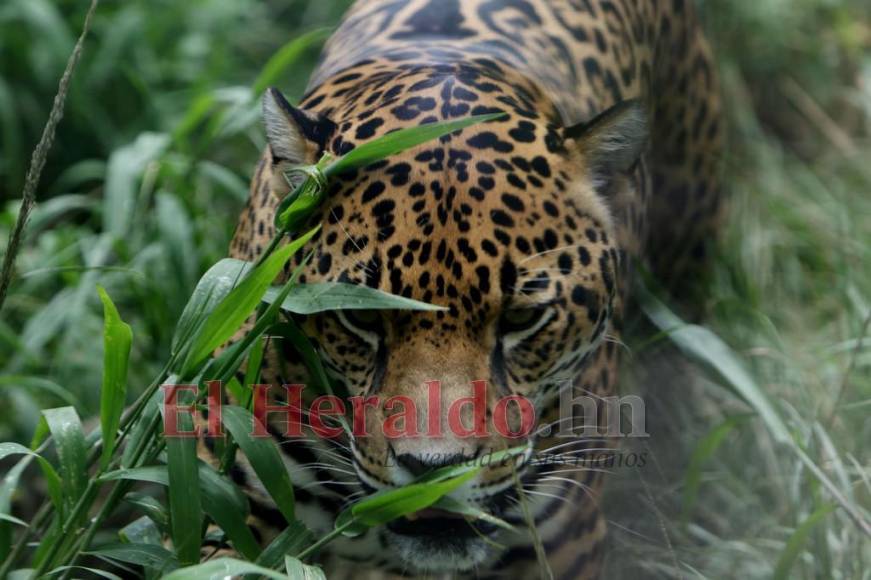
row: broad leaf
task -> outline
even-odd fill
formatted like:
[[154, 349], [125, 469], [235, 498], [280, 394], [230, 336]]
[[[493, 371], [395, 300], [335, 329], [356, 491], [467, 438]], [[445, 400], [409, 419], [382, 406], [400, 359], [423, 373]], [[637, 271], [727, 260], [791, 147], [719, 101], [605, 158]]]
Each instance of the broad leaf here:
[[278, 276], [289, 259], [316, 233], [319, 228], [314, 228], [306, 234], [277, 250], [267, 258], [235, 287], [217, 306], [208, 316], [196, 335], [184, 368], [186, 372], [195, 367], [206, 358], [219, 346], [228, 340], [237, 331], [258, 305], [267, 289]]
[[84, 553], [122, 562], [137, 565], [160, 571], [169, 571], [178, 567], [178, 562], [170, 551], [161, 546], [150, 544], [142, 544], [119, 543], [102, 546]]
[[247, 562], [230, 558], [221, 558], [187, 568], [183, 568], [165, 576], [163, 580], [223, 580], [228, 578], [237, 577], [248, 574], [254, 574], [277, 580], [289, 580], [289, 577], [269, 569]]
[[[332, 310], [368, 309], [377, 310], [409, 310], [436, 311], [445, 310], [444, 307], [433, 305], [380, 291], [366, 286], [335, 282], [296, 284], [281, 304], [281, 309], [297, 314], [305, 315]], [[281, 289], [272, 287], [265, 293], [264, 301], [272, 304], [275, 300]]]
[[103, 443], [101, 463], [103, 470], [107, 466], [113, 454], [117, 432], [126, 400], [127, 373], [129, 357], [132, 343], [132, 331], [129, 325], [123, 322], [115, 306], [104, 289], [98, 285], [98, 290], [104, 309], [104, 352], [103, 375], [101, 395], [101, 428]]
[[60, 472], [64, 485], [64, 489], [67, 506], [71, 508], [83, 494], [86, 487], [88, 477], [87, 454], [87, 448], [81, 422], [77, 413], [71, 406], [42, 411], [47, 423], [57, 450], [60, 464]]
[[232, 436], [235, 442], [245, 455], [260, 480], [289, 524], [295, 521], [295, 503], [292, 482], [275, 442], [272, 438], [255, 438], [251, 432], [256, 420], [253, 415], [246, 410], [235, 406], [225, 406], [222, 412], [223, 423]]
[[[202, 510], [200, 496], [201, 489], [199, 475], [197, 451], [197, 438], [190, 436], [166, 436], [166, 441], [169, 481], [168, 491], [170, 507], [172, 539], [176, 554], [181, 564], [191, 564], [200, 560]], [[194, 431], [193, 417], [188, 413], [178, 413], [177, 418], [179, 433]], [[180, 390], [175, 396], [181, 396]]]

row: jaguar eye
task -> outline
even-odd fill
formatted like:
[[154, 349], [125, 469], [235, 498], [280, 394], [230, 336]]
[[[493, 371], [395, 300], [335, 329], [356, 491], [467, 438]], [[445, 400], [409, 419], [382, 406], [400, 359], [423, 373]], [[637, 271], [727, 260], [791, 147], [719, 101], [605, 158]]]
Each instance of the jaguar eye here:
[[524, 331], [534, 327], [543, 318], [547, 311], [545, 308], [524, 308], [520, 309], [513, 309], [505, 311], [502, 316], [500, 322], [500, 333], [505, 334]]
[[380, 331], [381, 327], [381, 314], [376, 310], [361, 310], [350, 309], [343, 312], [344, 317], [349, 324], [361, 330], [376, 332]]

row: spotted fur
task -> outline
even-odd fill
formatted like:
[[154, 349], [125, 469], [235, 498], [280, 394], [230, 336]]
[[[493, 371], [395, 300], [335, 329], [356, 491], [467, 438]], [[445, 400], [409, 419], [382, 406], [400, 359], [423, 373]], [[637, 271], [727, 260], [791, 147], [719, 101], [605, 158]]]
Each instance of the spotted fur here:
[[[497, 397], [517, 393], [537, 400], [541, 424], [554, 422], [559, 389], [604, 396], [614, 394], [618, 359], [617, 349], [632, 263], [644, 263], [663, 284], [682, 296], [698, 278], [721, 212], [717, 173], [721, 131], [716, 74], [690, 4], [679, 0], [357, 0], [334, 35], [298, 109], [272, 89], [263, 99], [268, 146], [253, 177], [249, 205], [242, 215], [230, 250], [233, 257], [256, 260], [272, 238], [274, 209], [290, 189], [283, 173], [295, 164], [315, 162], [324, 152], [339, 156], [392, 130], [475, 114], [503, 112], [504, 118], [468, 128], [339, 178], [312, 223], [324, 223], [309, 245], [313, 259], [302, 268], [301, 282], [339, 281], [360, 284], [446, 307], [442, 312], [339, 312], [310, 317], [303, 322], [332, 375], [353, 395], [403, 395], [421, 403], [426, 380], [441, 380], [445, 402], [470, 394], [472, 380], [487, 380], [490, 411]], [[377, 431], [354, 441], [284, 441], [278, 424], [272, 426], [298, 489], [301, 516], [317, 533], [327, 531], [340, 508], [362, 493], [399, 486], [420, 471], [427, 452], [459, 457], [525, 443], [541, 451], [566, 442], [541, 433], [516, 441], [497, 436], [387, 439]], [[453, 572], [488, 577], [537, 575], [536, 550], [524, 525], [511, 469], [488, 466], [460, 495], [518, 525], [517, 533], [499, 532], [489, 539], [414, 538], [382, 527], [359, 538], [337, 540], [323, 557], [333, 574]], [[600, 567], [605, 526], [598, 504], [603, 479], [599, 470], [577, 470], [561, 478], [528, 461], [520, 469], [520, 482], [549, 564], [556, 578], [594, 578]], [[260, 535], [267, 540], [284, 522], [243, 461], [234, 477], [249, 488]], [[279, 384], [305, 381], [291, 348], [271, 343], [263, 381]], [[577, 440], [570, 450], [575, 456], [613, 444], [606, 439]], [[373, 427], [391, 413], [379, 407], [369, 414]]]

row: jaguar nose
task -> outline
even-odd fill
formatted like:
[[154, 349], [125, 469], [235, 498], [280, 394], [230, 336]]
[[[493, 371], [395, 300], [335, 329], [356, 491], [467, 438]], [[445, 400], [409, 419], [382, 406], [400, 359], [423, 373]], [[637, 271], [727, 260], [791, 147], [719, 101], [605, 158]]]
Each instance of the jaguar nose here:
[[403, 468], [411, 475], [416, 478], [422, 476], [431, 471], [444, 467], [458, 464], [473, 458], [460, 453], [451, 454], [437, 453], [422, 455], [410, 453], [405, 453], [396, 456], [396, 463]]

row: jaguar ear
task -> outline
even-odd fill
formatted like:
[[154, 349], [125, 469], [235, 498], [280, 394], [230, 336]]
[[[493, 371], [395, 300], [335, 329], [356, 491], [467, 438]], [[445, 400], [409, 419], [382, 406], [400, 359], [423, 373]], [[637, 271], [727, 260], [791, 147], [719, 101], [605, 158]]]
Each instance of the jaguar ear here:
[[275, 162], [284, 161], [294, 164], [304, 164], [317, 162], [316, 157], [326, 146], [328, 140], [336, 130], [336, 125], [325, 117], [294, 108], [276, 88], [268, 88], [264, 95], [262, 104], [263, 116], [267, 139]]
[[648, 134], [647, 116], [643, 107], [638, 100], [628, 100], [617, 104], [590, 120], [564, 129], [563, 136], [569, 148], [574, 149], [580, 153], [595, 179], [605, 178], [618, 172], [626, 172], [633, 166], [643, 152]]

